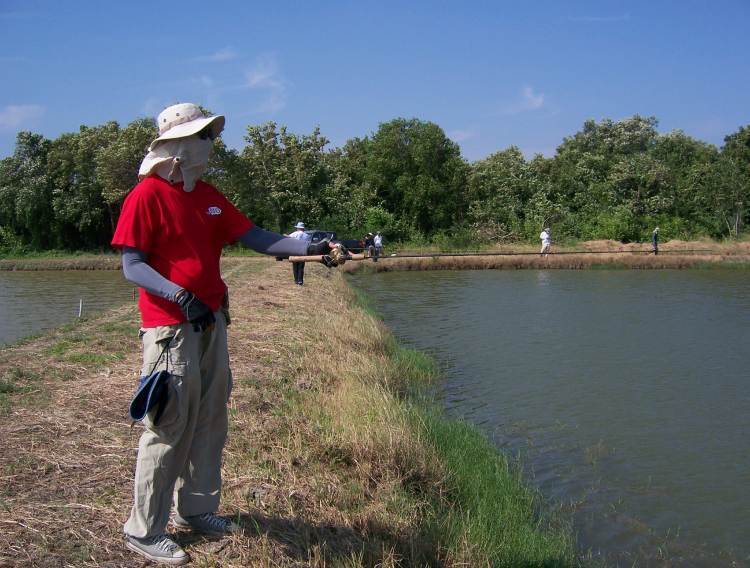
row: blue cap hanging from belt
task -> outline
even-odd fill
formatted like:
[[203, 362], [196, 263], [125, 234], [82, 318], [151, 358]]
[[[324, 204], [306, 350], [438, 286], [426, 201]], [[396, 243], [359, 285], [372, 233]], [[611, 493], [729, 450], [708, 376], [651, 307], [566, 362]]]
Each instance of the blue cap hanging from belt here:
[[168, 381], [172, 374], [165, 370], [159, 370], [141, 378], [137, 389], [130, 404], [129, 413], [132, 420], [137, 421], [143, 420], [149, 412], [156, 408], [156, 412], [153, 418], [153, 423], [156, 424], [161, 416], [167, 403], [168, 385]]

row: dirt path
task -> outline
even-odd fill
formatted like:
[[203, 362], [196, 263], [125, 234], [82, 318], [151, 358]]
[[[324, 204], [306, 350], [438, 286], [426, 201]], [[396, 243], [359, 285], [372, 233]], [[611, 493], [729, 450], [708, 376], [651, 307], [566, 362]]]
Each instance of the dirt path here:
[[[131, 427], [126, 412], [140, 367], [137, 308], [131, 304], [89, 321], [65, 327], [45, 336], [3, 350], [0, 359], [4, 406], [0, 415], [0, 508], [0, 565], [67, 566], [140, 566], [144, 563], [122, 546], [122, 525], [129, 512], [134, 461], [141, 426]], [[300, 393], [321, 387], [321, 378], [300, 370], [299, 357], [312, 346], [303, 334], [295, 341], [294, 323], [302, 317], [311, 297], [324, 298], [332, 292], [323, 267], [310, 267], [305, 288], [293, 286], [288, 264], [262, 260], [231, 260], [224, 265], [232, 296], [233, 321], [229, 335], [235, 388], [231, 406], [231, 430], [225, 456], [223, 512], [240, 515], [246, 534], [222, 540], [198, 539], [186, 533], [178, 534], [198, 565], [323, 566], [373, 557], [387, 564], [402, 536], [387, 526], [374, 536], [338, 509], [334, 498], [320, 499], [337, 495], [342, 476], [320, 461], [325, 449], [303, 446], [314, 426], [289, 404]]]

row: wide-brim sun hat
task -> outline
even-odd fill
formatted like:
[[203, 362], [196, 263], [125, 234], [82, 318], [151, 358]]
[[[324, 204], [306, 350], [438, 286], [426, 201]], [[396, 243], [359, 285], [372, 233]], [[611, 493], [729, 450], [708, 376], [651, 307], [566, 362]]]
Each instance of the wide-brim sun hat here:
[[305, 228], [305, 224], [302, 222], [297, 222], [294, 226], [294, 228], [299, 229], [303, 229]]
[[151, 148], [161, 141], [170, 140], [191, 136], [200, 132], [207, 127], [211, 128], [212, 138], [216, 138], [224, 129], [225, 119], [223, 115], [206, 116], [197, 105], [190, 103], [179, 103], [166, 108], [158, 115], [157, 120], [160, 135], [151, 143]]

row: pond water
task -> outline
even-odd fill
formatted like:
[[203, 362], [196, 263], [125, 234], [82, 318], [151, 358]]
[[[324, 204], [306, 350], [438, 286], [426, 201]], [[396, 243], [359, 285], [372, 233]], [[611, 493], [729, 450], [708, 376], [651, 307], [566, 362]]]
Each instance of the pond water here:
[[563, 271], [489, 271], [359, 274], [352, 280], [369, 294], [388, 325], [404, 344], [432, 353], [445, 371], [438, 393], [449, 413], [477, 424], [511, 459], [519, 458], [528, 480], [572, 517], [581, 549], [616, 566], [750, 566], [750, 279], [746, 271]]
[[78, 316], [81, 299], [83, 303], [82, 315], [86, 316], [101, 310], [119, 306], [133, 300], [133, 285], [127, 282], [120, 271], [0, 271], [0, 345], [73, 321]]

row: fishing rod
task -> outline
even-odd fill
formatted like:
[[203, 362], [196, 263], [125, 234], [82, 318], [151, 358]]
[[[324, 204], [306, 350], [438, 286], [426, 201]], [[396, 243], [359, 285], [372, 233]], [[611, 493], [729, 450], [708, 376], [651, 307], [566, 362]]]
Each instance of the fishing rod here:
[[328, 255], [293, 256], [288, 257], [289, 262], [322, 262], [326, 256], [334, 260], [338, 264], [342, 264], [346, 261], [352, 260], [355, 261], [359, 261], [375, 257], [368, 257], [365, 253], [353, 254], [346, 252], [340, 252], [336, 253], [336, 249], [332, 249], [332, 252]]
[[[447, 253], [441, 252], [439, 253], [419, 253], [412, 254], [392, 253], [387, 256], [371, 256], [364, 253], [357, 254], [341, 253], [336, 260], [340, 263], [350, 260], [357, 261], [371, 259], [384, 260], [404, 258], [430, 258], [453, 257], [488, 256], [541, 256], [539, 252], [461, 252]], [[654, 254], [653, 250], [628, 250], [606, 251], [587, 251], [563, 251], [544, 254], [553, 256], [564, 255], [601, 254]], [[678, 254], [722, 255], [709, 249], [682, 249], [680, 250], [659, 251], [659, 255]], [[292, 262], [321, 262], [324, 255], [314, 255], [310, 256], [291, 256], [288, 260]]]

